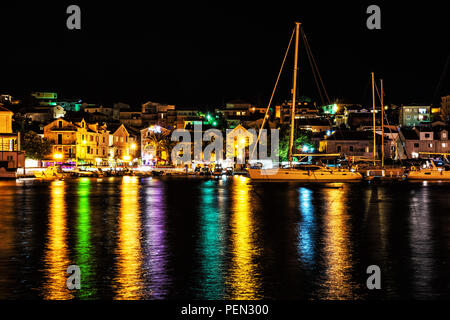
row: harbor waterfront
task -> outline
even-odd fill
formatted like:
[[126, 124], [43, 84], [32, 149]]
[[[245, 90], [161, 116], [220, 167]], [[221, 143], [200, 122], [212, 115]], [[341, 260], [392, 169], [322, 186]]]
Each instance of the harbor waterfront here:
[[[450, 295], [450, 215], [450, 184], [437, 182], [349, 183], [303, 184], [291, 182], [255, 182], [244, 176], [235, 175], [204, 179], [191, 179], [184, 177], [143, 177], [133, 176], [52, 180], [24, 179], [0, 181], [0, 273], [0, 299], [231, 299], [448, 299]], [[68, 265], [79, 265], [81, 272], [81, 290], [68, 290], [66, 286]], [[378, 265], [381, 271], [381, 290], [368, 290], [366, 269], [371, 265]]]

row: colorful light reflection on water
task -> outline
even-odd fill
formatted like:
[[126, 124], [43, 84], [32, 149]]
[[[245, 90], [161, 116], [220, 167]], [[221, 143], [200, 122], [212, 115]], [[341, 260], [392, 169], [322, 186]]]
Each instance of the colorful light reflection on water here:
[[[285, 297], [315, 299], [406, 298], [449, 297], [450, 272], [447, 267], [450, 262], [450, 227], [448, 194], [450, 185], [373, 186], [345, 185], [341, 188], [300, 186], [293, 184], [252, 184], [248, 178], [237, 176], [214, 180], [152, 179], [133, 177], [52, 181], [34, 181], [0, 182], [0, 272], [3, 276], [0, 282], [0, 299], [29, 298], [60, 299], [161, 299], [184, 298], [209, 299], [252, 299]], [[383, 290], [375, 296], [365, 288], [367, 265], [379, 264], [383, 271]], [[71, 291], [66, 288], [66, 268], [74, 263], [81, 268], [81, 290]]]

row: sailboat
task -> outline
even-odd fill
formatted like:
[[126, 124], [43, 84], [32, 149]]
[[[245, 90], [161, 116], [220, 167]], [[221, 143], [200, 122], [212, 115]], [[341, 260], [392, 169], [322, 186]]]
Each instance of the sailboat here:
[[[301, 23], [296, 22], [295, 34], [296, 34], [294, 62], [294, 69], [292, 95], [291, 119], [290, 128], [289, 157], [290, 166], [286, 168], [274, 168], [270, 169], [256, 168], [252, 168], [248, 169], [250, 178], [254, 180], [275, 181], [286, 181], [311, 182], [331, 182], [354, 181], [362, 180], [363, 176], [358, 172], [353, 171], [349, 169], [339, 168], [333, 168], [321, 165], [293, 166], [292, 163], [293, 157], [304, 156], [316, 156], [311, 154], [293, 154], [293, 149], [294, 139], [296, 98], [298, 59], [298, 51], [300, 28]], [[262, 129], [273, 97], [273, 93], [261, 128]], [[318, 154], [317, 156], [340, 156], [340, 154], [326, 155], [328, 154]]]

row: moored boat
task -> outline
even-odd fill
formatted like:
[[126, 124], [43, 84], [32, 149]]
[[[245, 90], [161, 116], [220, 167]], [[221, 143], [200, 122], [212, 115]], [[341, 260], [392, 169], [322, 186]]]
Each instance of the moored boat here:
[[425, 180], [446, 181], [450, 181], [450, 170], [448, 170], [444, 167], [437, 167], [432, 159], [429, 160], [430, 165], [429, 167], [423, 168], [418, 169], [413, 166], [408, 174], [408, 180]]
[[48, 167], [42, 171], [38, 171], [34, 172], [34, 176], [39, 179], [59, 179], [63, 178], [63, 173], [60, 167], [52, 166]]
[[312, 165], [299, 168], [286, 168], [264, 169], [250, 168], [248, 171], [251, 179], [257, 180], [276, 181], [288, 181], [311, 182], [320, 182], [351, 181], [359, 181], [363, 179], [363, 177], [359, 172], [355, 172], [348, 169], [339, 169], [328, 167]]

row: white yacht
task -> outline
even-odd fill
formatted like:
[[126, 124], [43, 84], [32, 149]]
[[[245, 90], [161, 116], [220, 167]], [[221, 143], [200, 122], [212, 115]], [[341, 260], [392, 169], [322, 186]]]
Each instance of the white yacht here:
[[264, 169], [250, 168], [249, 171], [250, 178], [255, 180], [278, 181], [322, 182], [357, 181], [362, 180], [363, 176], [358, 172], [354, 172], [348, 169], [342, 169], [316, 165], [307, 165], [302, 167], [270, 169]]

